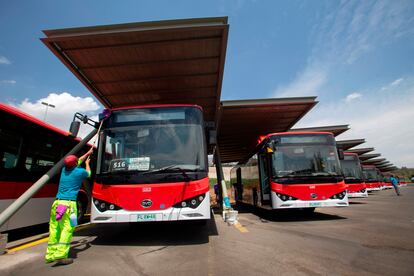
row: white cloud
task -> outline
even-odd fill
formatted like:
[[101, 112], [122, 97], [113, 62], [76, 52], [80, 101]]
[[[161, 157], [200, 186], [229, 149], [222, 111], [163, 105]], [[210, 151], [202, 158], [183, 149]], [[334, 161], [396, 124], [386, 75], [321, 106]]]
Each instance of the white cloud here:
[[0, 80], [0, 83], [3, 84], [9, 84], [13, 85], [17, 83], [15, 80]]
[[414, 79], [410, 79], [408, 87], [401, 88], [396, 86], [390, 89], [392, 93], [385, 91], [379, 91], [373, 88], [373, 91], [364, 91], [364, 101], [352, 101], [352, 105], [344, 101], [339, 101], [329, 104], [322, 102], [317, 105], [309, 114], [305, 116], [297, 127], [304, 127], [325, 125], [350, 124], [350, 130], [339, 136], [338, 140], [365, 138], [367, 142], [363, 147], [375, 147], [377, 152], [382, 154], [389, 161], [398, 166], [403, 166], [414, 167], [414, 131], [413, 125], [414, 111]]
[[359, 93], [356, 92], [352, 93], [346, 96], [345, 100], [348, 104], [349, 103], [353, 101], [362, 97], [363, 96]]
[[326, 71], [322, 69], [316, 68], [312, 68], [308, 67], [305, 71], [299, 74], [291, 83], [286, 86], [278, 87], [273, 93], [275, 97], [282, 97], [305, 96], [309, 96], [318, 95], [322, 86], [325, 84], [327, 76]]
[[392, 87], [394, 87], [400, 85], [401, 83], [404, 79], [405, 78], [401, 78], [397, 79], [390, 83], [382, 87], [381, 90], [386, 90]]
[[5, 57], [0, 55], [0, 64], [8, 65], [12, 63]]
[[396, 80], [391, 83], [390, 86], [396, 86], [400, 84], [403, 80], [403, 78], [400, 78]]
[[[314, 26], [310, 36], [310, 42], [313, 46], [305, 67], [301, 70], [299, 75], [289, 83], [279, 87], [272, 91], [272, 96], [276, 97], [312, 95], [319, 95], [325, 84], [329, 84], [329, 77], [330, 73], [340, 66], [353, 64], [359, 58], [364, 54], [372, 49], [385, 45], [404, 35], [414, 33], [412, 14], [412, 9], [409, 8], [410, 1], [344, 1], [335, 9], [324, 17], [319, 23]], [[398, 85], [402, 80], [394, 85]]]
[[[90, 97], [83, 98], [74, 96], [67, 92], [64, 92], [59, 94], [55, 93], [51, 93], [46, 97], [32, 102], [28, 99], [23, 100], [21, 103], [12, 105], [33, 116], [39, 119], [44, 120], [46, 116], [46, 122], [64, 130], [68, 130], [71, 122], [75, 113], [78, 112], [85, 114], [92, 118], [96, 119], [100, 109], [102, 108]], [[87, 125], [82, 124], [79, 136], [83, 137], [91, 131], [91, 127]], [[52, 104], [56, 107], [54, 108], [48, 107], [47, 112], [47, 116], [46, 113], [46, 106], [41, 103], [44, 102]]]

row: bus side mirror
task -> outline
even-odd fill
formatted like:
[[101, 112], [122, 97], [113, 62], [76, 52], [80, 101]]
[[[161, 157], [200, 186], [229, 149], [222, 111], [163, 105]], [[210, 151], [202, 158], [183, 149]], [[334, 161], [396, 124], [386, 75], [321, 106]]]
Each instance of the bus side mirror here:
[[209, 130], [209, 138], [208, 136], [209, 141], [209, 145], [216, 145], [217, 143], [217, 134], [216, 130]]
[[70, 127], [69, 131], [69, 135], [73, 137], [77, 137], [79, 130], [80, 126], [80, 122], [78, 121], [72, 121]]
[[343, 149], [338, 149], [338, 156], [340, 160], [344, 160], [344, 153]]

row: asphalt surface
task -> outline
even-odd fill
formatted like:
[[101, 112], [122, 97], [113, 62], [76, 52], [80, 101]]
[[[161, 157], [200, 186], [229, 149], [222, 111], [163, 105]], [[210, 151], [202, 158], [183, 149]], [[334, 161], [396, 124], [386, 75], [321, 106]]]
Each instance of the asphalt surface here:
[[0, 256], [0, 275], [213, 275], [414, 275], [414, 185], [401, 188], [403, 195], [397, 198], [393, 190], [375, 192], [366, 199], [351, 199], [350, 207], [338, 208], [321, 208], [311, 215], [294, 212], [263, 212], [241, 207], [239, 217], [240, 225], [230, 226], [224, 223], [218, 213], [205, 227], [190, 224], [172, 223], [109, 225], [92, 225], [75, 233], [71, 253], [74, 263], [66, 266], [58, 266], [54, 264], [44, 264], [43, 257], [46, 246], [45, 242], [35, 246]]

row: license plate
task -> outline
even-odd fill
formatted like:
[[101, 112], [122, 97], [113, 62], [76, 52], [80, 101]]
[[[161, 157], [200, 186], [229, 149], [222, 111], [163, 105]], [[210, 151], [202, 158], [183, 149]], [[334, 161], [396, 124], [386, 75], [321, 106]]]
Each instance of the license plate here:
[[311, 207], [320, 207], [321, 205], [321, 203], [319, 202], [310, 202], [309, 205]]
[[137, 221], [155, 221], [156, 219], [156, 214], [138, 214], [137, 217]]

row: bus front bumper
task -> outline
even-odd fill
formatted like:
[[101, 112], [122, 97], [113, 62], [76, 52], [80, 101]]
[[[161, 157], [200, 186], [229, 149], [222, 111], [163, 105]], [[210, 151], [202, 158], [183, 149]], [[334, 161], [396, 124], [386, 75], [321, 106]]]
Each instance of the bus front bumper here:
[[300, 208], [306, 208], [329, 207], [342, 207], [349, 206], [347, 193], [343, 199], [336, 199], [314, 200], [289, 200], [283, 201], [277, 196], [275, 192], [272, 191], [272, 200], [274, 204], [273, 209], [277, 209]]
[[205, 198], [198, 207], [193, 209], [189, 207], [181, 208], [176, 208], [172, 207], [164, 210], [140, 211], [129, 211], [121, 209], [122, 210], [100, 212], [92, 202], [91, 207], [91, 223], [113, 223], [136, 222], [166, 221], [189, 220], [205, 220], [210, 219], [210, 195], [207, 191]]
[[368, 192], [366, 191], [364, 192], [360, 192], [348, 193], [348, 198], [364, 198], [368, 197]]

